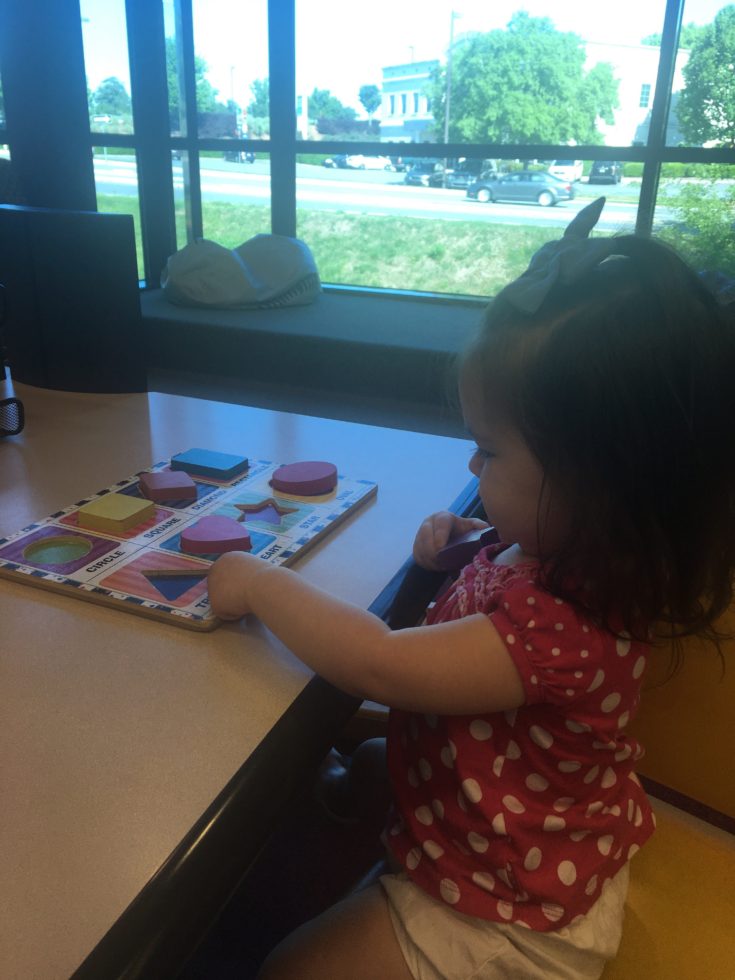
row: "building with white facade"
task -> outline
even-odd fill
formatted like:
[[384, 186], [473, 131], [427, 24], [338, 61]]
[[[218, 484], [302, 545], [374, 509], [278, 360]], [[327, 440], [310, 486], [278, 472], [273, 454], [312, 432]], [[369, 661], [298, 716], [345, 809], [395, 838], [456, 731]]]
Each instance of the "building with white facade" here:
[[[647, 141], [659, 62], [659, 47], [650, 45], [629, 45], [588, 42], [586, 48], [585, 72], [590, 70], [598, 63], [608, 63], [612, 66], [614, 78], [618, 81], [618, 106], [614, 111], [614, 121], [611, 126], [599, 119], [597, 125], [606, 145], [624, 146], [642, 144]], [[689, 58], [690, 50], [680, 49], [677, 55], [672, 90], [672, 105], [667, 128], [667, 145], [678, 145], [681, 141], [676, 114], [677, 95], [684, 87], [683, 68]]]
[[380, 110], [381, 138], [409, 142], [431, 141], [436, 138], [434, 118], [431, 105], [431, 88], [433, 72], [440, 66], [437, 59], [382, 68], [382, 102]]

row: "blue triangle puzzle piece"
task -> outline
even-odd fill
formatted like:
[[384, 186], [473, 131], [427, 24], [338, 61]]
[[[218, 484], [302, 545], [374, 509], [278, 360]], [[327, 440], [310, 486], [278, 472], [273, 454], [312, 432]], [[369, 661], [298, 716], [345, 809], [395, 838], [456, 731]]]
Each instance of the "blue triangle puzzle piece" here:
[[146, 576], [151, 585], [165, 598], [170, 601], [174, 601], [180, 597], [204, 578], [206, 577], [206, 572], [201, 573], [195, 573], [185, 576], [168, 576], [164, 573], [156, 574], [149, 574]]

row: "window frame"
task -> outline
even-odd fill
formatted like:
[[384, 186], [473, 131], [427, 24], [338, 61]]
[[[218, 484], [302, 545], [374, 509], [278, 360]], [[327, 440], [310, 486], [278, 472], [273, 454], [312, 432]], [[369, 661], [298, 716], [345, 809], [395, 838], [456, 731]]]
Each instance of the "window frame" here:
[[[171, 151], [186, 152], [185, 194], [188, 240], [203, 236], [199, 153], [204, 150], [232, 150], [268, 154], [271, 162], [271, 231], [276, 234], [296, 236], [296, 154], [325, 154], [405, 155], [408, 145], [413, 157], [518, 160], [568, 157], [569, 146], [524, 144], [489, 144], [374, 142], [298, 139], [294, 123], [296, 100], [296, 35], [295, 0], [268, 0], [270, 139], [199, 138], [196, 129], [192, 0], [173, 0], [182, 55], [184, 100], [187, 123], [186, 135], [172, 136], [169, 131], [163, 5], [149, 0], [126, 0], [134, 133], [122, 135], [94, 133], [75, 124], [65, 137], [87, 147], [88, 152], [102, 146], [127, 148], [136, 155], [146, 287], [155, 288], [166, 260], [177, 248]], [[675, 147], [666, 145], [666, 127], [685, 0], [666, 0], [657, 78], [651, 92], [649, 137], [643, 146], [575, 146], [575, 157], [586, 160], [614, 160], [643, 163], [635, 232], [646, 236], [651, 234], [662, 165], [669, 162], [735, 164], [733, 148]], [[404, 293], [397, 290], [350, 286], [334, 282], [325, 288], [366, 293]], [[0, 143], [9, 144], [12, 158], [19, 132], [8, 123], [0, 128]], [[16, 20], [32, 18], [23, 0], [6, 0]], [[3, 85], [7, 111], [11, 100], [3, 71]], [[69, 58], [78, 57], [76, 46], [70, 46]], [[40, 44], [60, 44], [47, 36]], [[37, 168], [51, 166], [42, 159]], [[75, 26], [81, 39], [81, 22]], [[436, 296], [405, 291], [411, 295]]]

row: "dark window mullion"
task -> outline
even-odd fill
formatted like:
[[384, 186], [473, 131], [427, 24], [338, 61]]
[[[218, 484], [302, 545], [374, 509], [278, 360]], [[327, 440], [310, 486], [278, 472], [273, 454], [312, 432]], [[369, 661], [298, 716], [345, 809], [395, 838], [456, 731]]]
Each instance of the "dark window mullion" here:
[[144, 274], [148, 287], [158, 287], [161, 271], [167, 259], [176, 249], [176, 239], [171, 155], [169, 147], [169, 120], [163, 11], [161, 5], [151, 4], [146, 0], [126, 0], [126, 6], [134, 124], [138, 148], [137, 159], [141, 226], [144, 254]]
[[186, 212], [187, 235], [189, 242], [203, 237], [203, 225], [199, 149], [196, 141], [198, 134], [193, 25], [192, 5], [190, 0], [175, 0], [174, 5], [175, 14], [180, 110], [184, 117], [188, 152], [183, 156], [182, 163]]
[[82, 32], [78, 3], [67, 0], [38, 0], [31, 5], [25, 0], [0, 0], [0, 49], [6, 122], [4, 141], [8, 143], [27, 204], [37, 207], [96, 210], [96, 192], [87, 101]]
[[295, 85], [295, 0], [268, 0], [269, 72], [269, 89], [271, 144], [271, 201], [272, 233], [292, 236], [296, 236], [296, 108]]
[[649, 235], [652, 228], [660, 175], [662, 153], [666, 146], [666, 130], [671, 101], [671, 96], [684, 4], [684, 0], [667, 0], [661, 44], [656, 86], [651, 115], [637, 216], [636, 229], [637, 234]]

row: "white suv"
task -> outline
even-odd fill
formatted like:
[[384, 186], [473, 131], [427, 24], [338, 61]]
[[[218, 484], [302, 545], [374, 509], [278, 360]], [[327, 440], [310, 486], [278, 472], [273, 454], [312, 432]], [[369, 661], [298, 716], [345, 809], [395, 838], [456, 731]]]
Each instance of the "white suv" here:
[[385, 156], [373, 156], [358, 154], [355, 154], [346, 156], [346, 164], [348, 168], [366, 170], [394, 170], [394, 167], [389, 157]]
[[563, 180], [570, 182], [578, 181], [582, 178], [584, 168], [583, 161], [577, 160], [555, 160], [552, 165], [548, 168], [548, 173]]

